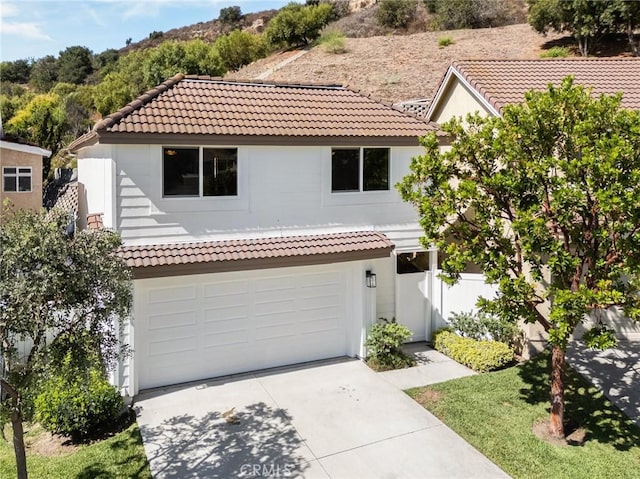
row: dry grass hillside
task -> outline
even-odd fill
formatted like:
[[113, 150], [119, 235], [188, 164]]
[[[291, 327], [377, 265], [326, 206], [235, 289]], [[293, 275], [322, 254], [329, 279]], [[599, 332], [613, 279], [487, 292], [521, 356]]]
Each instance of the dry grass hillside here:
[[[278, 53], [249, 65], [238, 71], [228, 74], [227, 78], [244, 79], [261, 78], [265, 80], [304, 83], [310, 82], [348, 84], [351, 88], [358, 89], [378, 99], [394, 102], [412, 99], [430, 99], [448, 66], [453, 60], [475, 58], [521, 59], [538, 58], [545, 43], [560, 39], [563, 35], [553, 34], [544, 37], [533, 31], [528, 24], [519, 24], [496, 28], [428, 32], [402, 36], [383, 36], [364, 38], [345, 38], [346, 53], [339, 54], [327, 53], [321, 45], [311, 48], [301, 56], [294, 58], [298, 52], [292, 51]], [[454, 43], [445, 47], [439, 47], [438, 40], [444, 37], [450, 37]]]

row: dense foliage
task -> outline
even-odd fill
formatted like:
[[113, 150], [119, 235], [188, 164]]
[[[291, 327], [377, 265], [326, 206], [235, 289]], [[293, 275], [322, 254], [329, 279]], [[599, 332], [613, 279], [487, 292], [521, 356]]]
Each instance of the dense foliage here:
[[492, 340], [480, 340], [467, 337], [463, 337], [449, 330], [443, 329], [433, 333], [434, 348], [438, 351], [450, 357], [457, 362], [466, 366], [478, 372], [487, 372], [503, 368], [514, 362], [514, 352], [506, 343]]
[[[499, 285], [497, 298], [478, 302], [481, 309], [510, 321], [538, 321], [546, 330], [553, 349], [552, 392], [552, 435], [562, 435], [564, 351], [575, 329], [588, 315], [621, 309], [632, 319], [640, 319], [640, 279], [637, 274], [640, 263], [640, 152], [640, 112], [621, 109], [621, 96], [592, 96], [585, 87], [574, 85], [570, 76], [557, 87], [550, 86], [546, 92], [528, 92], [524, 104], [504, 106], [502, 117], [467, 116], [466, 120], [455, 119], [442, 126], [451, 138], [451, 150], [442, 151], [435, 133], [422, 138], [425, 154], [412, 160], [411, 171], [398, 186], [403, 198], [417, 208], [425, 234], [423, 245], [436, 245], [448, 255], [442, 265], [446, 281], [455, 283], [468, 262], [478, 264], [489, 282]], [[590, 345], [603, 345], [594, 329]]]
[[415, 13], [417, 5], [417, 0], [382, 0], [379, 4], [378, 14], [377, 12], [378, 20], [381, 25], [393, 28], [405, 28], [411, 20]]
[[315, 5], [303, 5], [296, 3], [290, 3], [279, 11], [279, 13], [270, 21], [269, 25], [265, 31], [266, 38], [271, 45], [275, 47], [290, 47], [306, 45], [320, 36], [321, 29], [325, 26], [333, 19], [334, 14], [333, 5], [326, 3], [322, 3]]
[[395, 369], [413, 366], [415, 363], [414, 359], [402, 351], [401, 345], [411, 337], [412, 333], [406, 326], [399, 324], [393, 319], [390, 321], [382, 317], [380, 322], [374, 324], [371, 329], [367, 338], [366, 344], [367, 350], [367, 361], [370, 366], [377, 370]]
[[640, 2], [633, 0], [616, 0], [596, 1], [574, 0], [528, 0], [529, 8], [529, 22], [536, 31], [544, 33], [550, 30], [571, 33], [577, 41], [579, 50], [582, 55], [586, 56], [593, 51], [595, 45], [605, 34], [623, 32], [627, 34], [630, 47], [634, 55], [639, 56], [639, 41], [635, 31], [640, 27]]
[[447, 321], [452, 329], [461, 336], [471, 338], [477, 340], [489, 339], [502, 342], [507, 344], [513, 346], [519, 335], [519, 329], [517, 325], [510, 321], [506, 321], [498, 316], [481, 312], [476, 313], [470, 312], [452, 313]]
[[121, 242], [116, 232], [84, 230], [73, 235], [70, 228], [70, 219], [65, 211], [54, 210], [48, 215], [23, 209], [4, 214], [0, 232], [0, 353], [2, 396], [0, 400], [0, 411], [12, 422], [17, 463], [21, 478], [26, 476], [22, 420], [30, 418], [31, 407], [38, 384], [53, 372], [60, 371], [62, 354], [55, 354], [59, 350], [78, 352], [80, 344], [97, 358], [102, 371], [109, 368], [123, 353], [118, 338], [119, 325], [128, 316], [131, 303], [131, 273], [122, 260], [112, 254]]

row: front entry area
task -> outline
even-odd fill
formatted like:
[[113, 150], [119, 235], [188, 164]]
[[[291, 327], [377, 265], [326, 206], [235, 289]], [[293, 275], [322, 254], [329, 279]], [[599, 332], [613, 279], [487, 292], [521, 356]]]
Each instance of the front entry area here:
[[359, 263], [356, 267], [345, 264], [296, 267], [135, 280], [134, 365], [138, 390], [290, 364], [354, 354], [349, 339], [356, 334], [350, 330], [351, 319], [358, 315], [347, 300], [353, 296], [352, 276], [360, 274]]

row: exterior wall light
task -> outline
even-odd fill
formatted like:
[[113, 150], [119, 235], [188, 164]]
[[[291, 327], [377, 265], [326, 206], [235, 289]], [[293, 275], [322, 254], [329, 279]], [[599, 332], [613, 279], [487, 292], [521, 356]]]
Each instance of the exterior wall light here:
[[376, 288], [376, 274], [371, 271], [372, 270], [367, 270], [366, 273], [366, 286], [369, 288]]

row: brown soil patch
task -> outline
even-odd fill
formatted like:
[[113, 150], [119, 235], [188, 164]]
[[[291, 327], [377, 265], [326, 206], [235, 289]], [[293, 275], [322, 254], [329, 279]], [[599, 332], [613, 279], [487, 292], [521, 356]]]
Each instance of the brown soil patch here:
[[566, 437], [563, 439], [551, 436], [549, 432], [549, 420], [544, 420], [536, 423], [532, 426], [533, 433], [540, 439], [553, 445], [560, 446], [580, 446], [584, 444], [586, 437], [586, 429], [579, 427], [574, 427], [569, 425], [565, 426], [565, 431]]
[[419, 394], [415, 399], [421, 404], [433, 404], [437, 403], [442, 400], [444, 396], [441, 392], [429, 389], [426, 389]]
[[[451, 62], [455, 60], [472, 58], [513, 59], [524, 59], [537, 58], [547, 42], [561, 39], [564, 35], [550, 33], [546, 37], [536, 33], [527, 23], [496, 28], [456, 30], [420, 33], [402, 36], [381, 36], [366, 38], [347, 38], [345, 42], [347, 52], [342, 54], [327, 53], [321, 46], [313, 48], [301, 57], [270, 74], [266, 80], [283, 82], [347, 84], [353, 89], [360, 90], [378, 99], [394, 102], [412, 99], [430, 99]], [[283, 58], [282, 54], [276, 54], [227, 75], [230, 79], [253, 79], [278, 63], [274, 57]], [[438, 45], [438, 38], [451, 37], [455, 43], [442, 49]]]
[[59, 435], [53, 434], [45, 430], [40, 430], [35, 437], [29, 437], [25, 438], [25, 445], [28, 452], [32, 454], [35, 454], [46, 457], [53, 457], [64, 456], [75, 452], [79, 447], [78, 445], [74, 444], [67, 438]]

